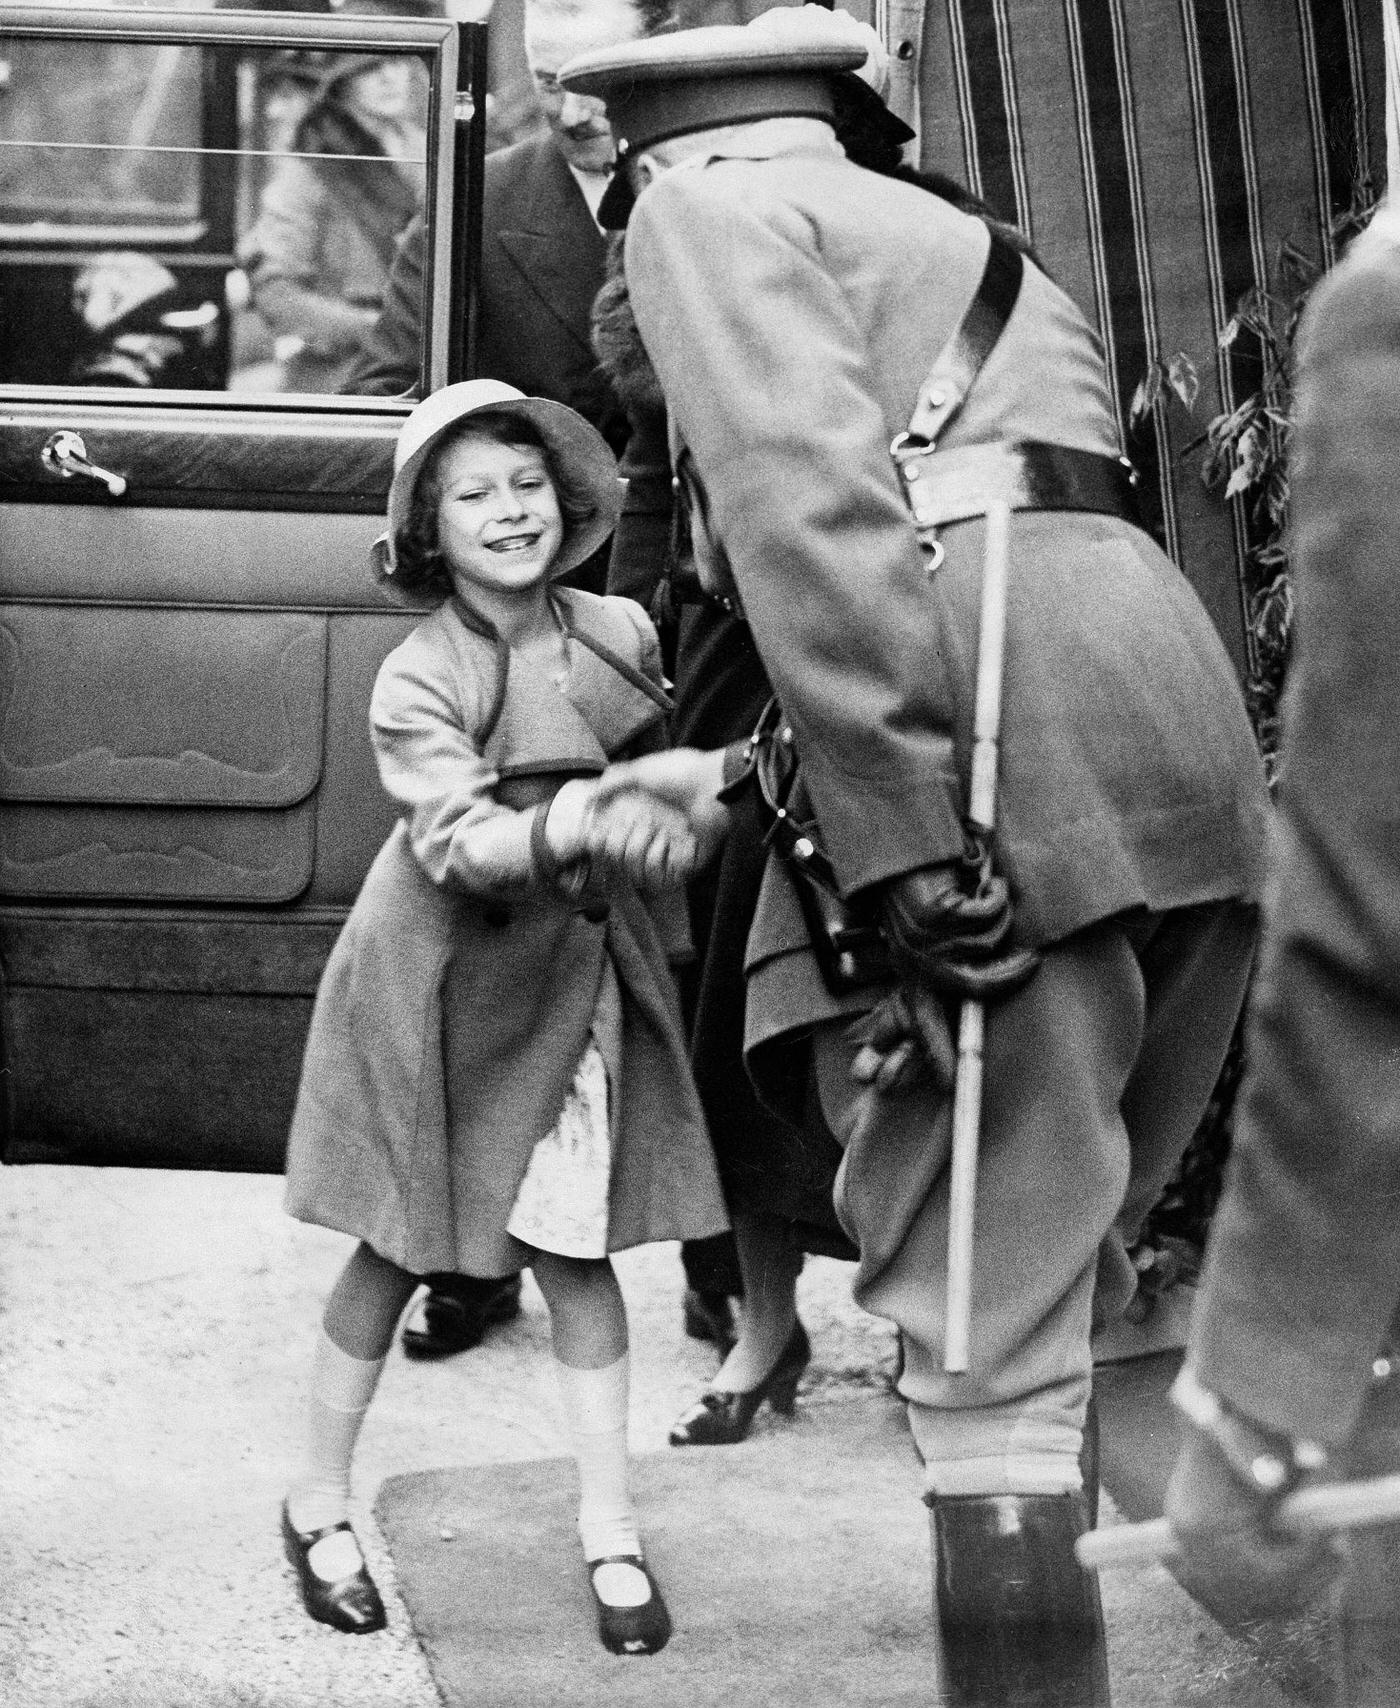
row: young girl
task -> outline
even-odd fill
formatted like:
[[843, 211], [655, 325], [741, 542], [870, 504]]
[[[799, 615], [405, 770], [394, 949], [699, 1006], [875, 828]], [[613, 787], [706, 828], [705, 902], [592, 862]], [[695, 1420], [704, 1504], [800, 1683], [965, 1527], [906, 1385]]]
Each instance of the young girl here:
[[645, 1242], [709, 1235], [726, 1221], [708, 1143], [686, 1065], [662, 938], [636, 886], [678, 880], [695, 852], [680, 825], [637, 807], [590, 815], [593, 779], [612, 758], [660, 744], [663, 708], [656, 637], [639, 606], [553, 585], [607, 538], [619, 508], [615, 462], [600, 435], [572, 410], [485, 379], [444, 388], [414, 409], [399, 438], [381, 567], [405, 593], [442, 602], [384, 662], [372, 696], [371, 725], [381, 780], [404, 814], [374, 863], [326, 968], [312, 1022], [288, 1153], [288, 1208], [294, 1216], [355, 1235], [360, 1242], [330, 1296], [316, 1353], [305, 1460], [283, 1506], [283, 1538], [310, 1615], [352, 1633], [380, 1629], [385, 1614], [346, 1516], [351, 1454], [401, 1312], [426, 1272], [504, 1277], [530, 1266], [549, 1307], [560, 1390], [580, 1473], [579, 1528], [604, 1644], [616, 1653], [654, 1653], [670, 1636], [667, 1608], [644, 1562], [627, 1479], [628, 1327], [609, 1252]]

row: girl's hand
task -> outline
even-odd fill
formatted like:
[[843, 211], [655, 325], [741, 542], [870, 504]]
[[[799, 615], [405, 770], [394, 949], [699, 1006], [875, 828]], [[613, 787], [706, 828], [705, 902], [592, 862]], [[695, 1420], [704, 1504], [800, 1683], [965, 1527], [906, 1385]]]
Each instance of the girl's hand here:
[[723, 840], [729, 825], [729, 809], [717, 798], [723, 783], [724, 749], [708, 751], [680, 747], [610, 766], [595, 785], [594, 814], [614, 811], [623, 799], [649, 804], [651, 811], [666, 809], [682, 818], [695, 845], [694, 863], [703, 865]]
[[698, 866], [698, 846], [682, 813], [672, 806], [630, 790], [604, 799], [596, 794], [589, 810], [585, 834], [587, 854], [595, 871], [623, 874], [644, 893], [675, 887], [690, 877]]
[[571, 779], [563, 784], [550, 801], [544, 822], [544, 836], [550, 854], [559, 866], [567, 866], [585, 857], [589, 852], [586, 829], [597, 788], [596, 782], [590, 779]]

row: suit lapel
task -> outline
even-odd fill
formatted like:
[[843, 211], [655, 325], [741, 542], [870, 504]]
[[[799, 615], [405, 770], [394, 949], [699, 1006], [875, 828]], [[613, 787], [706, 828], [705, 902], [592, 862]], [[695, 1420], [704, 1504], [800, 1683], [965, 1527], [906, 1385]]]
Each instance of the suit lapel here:
[[536, 165], [529, 175], [530, 195], [522, 198], [515, 220], [500, 227], [496, 239], [524, 282], [585, 350], [589, 351], [589, 315], [602, 278], [605, 244], [581, 192], [556, 146], [547, 138], [542, 141]]

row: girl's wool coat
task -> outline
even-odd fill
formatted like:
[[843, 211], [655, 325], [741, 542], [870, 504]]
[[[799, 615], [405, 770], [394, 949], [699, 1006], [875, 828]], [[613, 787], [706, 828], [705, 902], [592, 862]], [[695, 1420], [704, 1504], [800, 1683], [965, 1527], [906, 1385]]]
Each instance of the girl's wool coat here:
[[[553, 1127], [588, 1037], [608, 956], [621, 989], [621, 1015], [600, 1040], [609, 1072], [613, 1140], [608, 1239], [610, 1251], [652, 1241], [703, 1237], [727, 1225], [712, 1156], [689, 1071], [667, 960], [665, 909], [650, 910], [629, 886], [616, 885], [607, 921], [591, 923], [554, 894], [481, 867], [482, 827], [548, 796], [565, 776], [600, 772], [609, 760], [660, 742], [660, 709], [584, 643], [573, 642], [570, 675], [563, 692], [525, 660], [512, 654], [498, 722], [480, 747], [498, 682], [494, 647], [443, 605], [387, 658], [376, 684], [370, 721], [382, 780], [404, 814], [375, 861], [328, 963], [315, 1007], [289, 1146], [286, 1203], [293, 1216], [353, 1234], [413, 1274], [450, 1270], [490, 1277], [515, 1272], [530, 1254], [504, 1231], [534, 1145]], [[565, 589], [558, 594], [568, 626], [659, 681], [659, 657], [651, 625], [633, 602]]]

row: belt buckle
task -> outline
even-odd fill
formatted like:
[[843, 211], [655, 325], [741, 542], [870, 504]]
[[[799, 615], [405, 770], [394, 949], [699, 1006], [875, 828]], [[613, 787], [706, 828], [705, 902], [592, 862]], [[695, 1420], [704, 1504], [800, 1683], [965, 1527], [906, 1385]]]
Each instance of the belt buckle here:
[[918, 463], [935, 452], [935, 442], [921, 435], [906, 430], [900, 432], [891, 440], [889, 450], [903, 484], [919, 545], [928, 558], [927, 571], [931, 576], [942, 565], [945, 555], [944, 548], [937, 535], [937, 525], [931, 512], [921, 509], [909, 489], [919, 478]]

